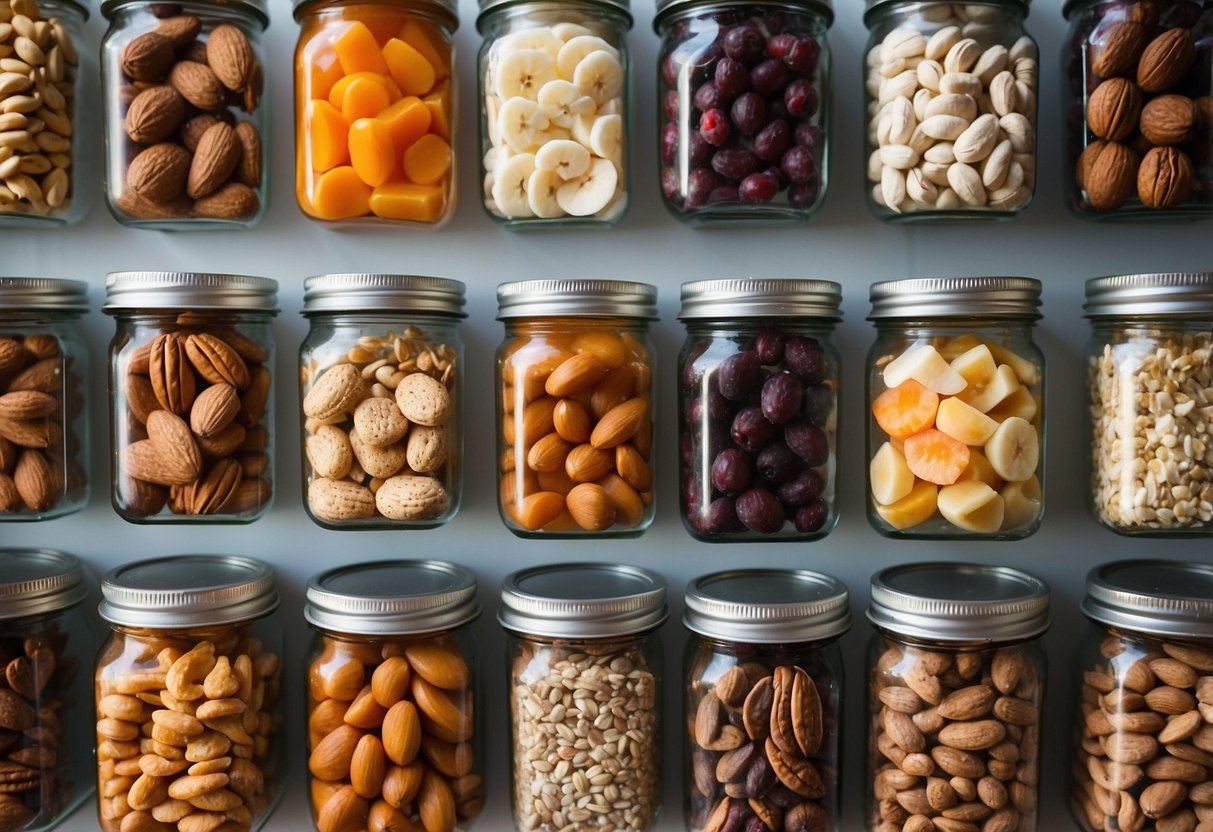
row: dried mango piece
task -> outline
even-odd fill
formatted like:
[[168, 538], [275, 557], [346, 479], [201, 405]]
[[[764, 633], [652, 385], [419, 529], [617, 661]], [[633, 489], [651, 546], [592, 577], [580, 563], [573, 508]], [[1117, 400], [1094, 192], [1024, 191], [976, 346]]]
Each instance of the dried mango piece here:
[[333, 44], [342, 67], [346, 74], [361, 72], [373, 72], [380, 75], [386, 75], [388, 70], [379, 46], [373, 34], [365, 24], [359, 21], [354, 21], [333, 37]]
[[396, 155], [388, 126], [376, 119], [364, 118], [356, 121], [351, 125], [349, 133], [349, 153], [352, 166], [362, 180], [373, 188], [383, 184], [389, 179], [396, 166]]
[[409, 96], [398, 101], [376, 116], [377, 120], [386, 124], [390, 132], [393, 144], [397, 153], [402, 153], [421, 137], [431, 130], [432, 112], [419, 98]]
[[345, 91], [342, 101], [341, 111], [349, 123], [361, 118], [371, 118], [390, 107], [390, 96], [385, 84], [363, 77], [354, 80]]
[[317, 182], [312, 202], [312, 206], [317, 216], [326, 220], [335, 220], [356, 217], [368, 213], [372, 189], [364, 183], [352, 166], [347, 165], [334, 168], [323, 174]]
[[376, 188], [370, 198], [370, 209], [381, 218], [431, 223], [440, 216], [444, 207], [444, 188], [437, 186], [419, 185], [404, 183], [391, 183]]
[[390, 75], [405, 95], [421, 96], [427, 94], [434, 86], [436, 75], [433, 65], [415, 48], [402, 40], [393, 38], [383, 47], [382, 55], [388, 67]]
[[323, 172], [348, 162], [348, 123], [342, 114], [328, 102], [323, 100], [308, 101], [305, 110], [305, 121], [304, 125], [310, 156], [309, 162], [312, 169]]
[[450, 120], [450, 81], [446, 80], [425, 96], [422, 100], [432, 115], [429, 130], [449, 142], [451, 139]]
[[406, 177], [413, 183], [424, 185], [432, 185], [441, 180], [450, 170], [452, 162], [452, 152], [450, 146], [441, 138], [433, 134], [427, 134], [418, 139], [404, 154], [404, 168]]
[[448, 69], [451, 58], [450, 45], [435, 27], [416, 18], [411, 18], [404, 23], [398, 38], [416, 49], [434, 68], [436, 81], [440, 82], [449, 77]]

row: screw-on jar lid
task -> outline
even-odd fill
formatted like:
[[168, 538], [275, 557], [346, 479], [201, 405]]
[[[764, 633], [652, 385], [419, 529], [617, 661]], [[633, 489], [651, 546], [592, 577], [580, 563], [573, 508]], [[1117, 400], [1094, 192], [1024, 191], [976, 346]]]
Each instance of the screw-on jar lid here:
[[1028, 639], [1041, 635], [1049, 626], [1049, 587], [1044, 581], [1027, 573], [1006, 567], [937, 562], [891, 567], [874, 575], [871, 582], [871, 603], [867, 612], [868, 619], [875, 626], [902, 636], [927, 640], [970, 642], [1004, 642]]
[[1034, 320], [1041, 318], [1039, 309], [1042, 285], [1039, 280], [1022, 277], [987, 276], [980, 277], [920, 278], [875, 283], [870, 288], [871, 313], [867, 320], [912, 319], [948, 317], [1024, 318]]
[[46, 278], [20, 277], [0, 277], [0, 311], [22, 310], [53, 311], [84, 313], [88, 312], [88, 284], [81, 281]]
[[517, 318], [549, 316], [611, 317], [631, 317], [657, 320], [657, 290], [655, 286], [639, 282], [583, 279], [541, 279], [503, 283], [498, 286], [497, 293], [499, 308], [498, 320]]
[[474, 620], [481, 613], [476, 598], [477, 587], [474, 575], [462, 566], [437, 560], [397, 560], [365, 563], [336, 568], [314, 576], [308, 583], [304, 613], [306, 620], [319, 629], [359, 635], [420, 635], [453, 629]]
[[1112, 562], [1096, 567], [1088, 573], [1082, 611], [1089, 618], [1104, 625], [1132, 630], [1163, 637], [1186, 637], [1206, 639], [1213, 637], [1213, 565], [1191, 562], [1140, 559]]
[[81, 563], [76, 557], [62, 552], [45, 549], [15, 549], [0, 549], [0, 620], [44, 614], [69, 607], [83, 600], [88, 592]]
[[102, 618], [118, 625], [162, 629], [224, 625], [254, 619], [271, 613], [279, 604], [273, 571], [266, 563], [249, 557], [212, 555], [182, 555], [140, 561], [115, 568], [104, 577], [101, 588], [103, 599], [98, 611]]
[[[921, 0], [866, 0], [866, 5], [864, 17], [865, 24], [872, 26], [872, 16], [877, 10], [904, 4], [921, 5], [942, 5], [938, 2], [931, 2], [921, 3]], [[994, 6], [1012, 9], [1021, 13], [1026, 17], [1029, 13], [1030, 0], [972, 0], [968, 5]]]
[[668, 18], [678, 13], [708, 7], [715, 9], [727, 4], [728, 9], [743, 8], [747, 6], [760, 6], [765, 9], [778, 10], [785, 9], [800, 13], [807, 12], [823, 16], [827, 27], [833, 24], [834, 18], [832, 0], [774, 0], [774, 2], [762, 2], [762, 0], [732, 0], [726, 4], [721, 4], [720, 0], [657, 0], [654, 21], [654, 28], [659, 31], [659, 26]]
[[[458, 25], [458, 0], [416, 0], [416, 2], [405, 3], [401, 5], [424, 6], [431, 6], [445, 18], [447, 18], [451, 31], [457, 30]], [[292, 0], [293, 6], [293, 15], [296, 21], [301, 20], [302, 16], [307, 13], [308, 8], [319, 4], [327, 0]], [[384, 0], [388, 6], [393, 5], [392, 0]]]
[[1089, 318], [1112, 316], [1183, 316], [1201, 318], [1213, 318], [1213, 272], [1174, 272], [1107, 276], [1088, 280], [1085, 285], [1086, 302], [1084, 306], [1084, 315]]
[[[233, 9], [253, 16], [260, 20], [263, 30], [269, 25], [268, 5], [266, 0], [205, 0], [205, 5], [213, 6], [226, 9]], [[149, 5], [148, 0], [103, 0], [100, 7], [101, 12], [106, 19], [110, 20], [118, 10], [130, 6]], [[192, 2], [201, 4], [198, 0]]]
[[302, 314], [380, 311], [384, 310], [442, 314], [466, 317], [464, 310], [466, 286], [461, 281], [421, 275], [359, 273], [340, 273], [308, 277], [304, 283], [304, 303]]
[[211, 273], [134, 271], [109, 273], [106, 280], [107, 300], [102, 309], [107, 315], [119, 310], [144, 310], [167, 309], [255, 311], [277, 313], [277, 282], [267, 278], [239, 275]]
[[762, 317], [813, 317], [836, 321], [842, 318], [840, 307], [842, 299], [840, 283], [825, 280], [803, 279], [744, 278], [694, 281], [682, 284], [679, 320]]
[[667, 618], [666, 585], [659, 575], [643, 568], [618, 564], [572, 563], [535, 567], [514, 572], [504, 579], [501, 592], [502, 605], [497, 618], [502, 626], [513, 632], [555, 639], [591, 639], [624, 636], [642, 633], [660, 626]]
[[[476, 23], [478, 31], [483, 32], [483, 22], [490, 12], [494, 12], [507, 7], [516, 6], [536, 2], [536, 0], [478, 0], [480, 12]], [[633, 23], [630, 7], [630, 0], [576, 0], [573, 5], [579, 2], [608, 9], [622, 14], [626, 19], [626, 24], [629, 30]], [[552, 3], [552, 0], [539, 0], [539, 2], [547, 2], [556, 5], [563, 5], [560, 3]]]
[[706, 575], [689, 582], [686, 590], [683, 623], [690, 630], [706, 637], [724, 641], [766, 644], [815, 641], [837, 638], [850, 629], [851, 620], [847, 588], [841, 581], [823, 574], [807, 570], [757, 569], [740, 569]]

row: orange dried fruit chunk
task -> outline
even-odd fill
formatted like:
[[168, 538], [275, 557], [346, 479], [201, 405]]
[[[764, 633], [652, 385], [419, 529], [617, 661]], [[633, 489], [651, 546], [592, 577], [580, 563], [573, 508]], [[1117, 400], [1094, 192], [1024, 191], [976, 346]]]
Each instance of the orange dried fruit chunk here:
[[449, 76], [450, 48], [436, 28], [415, 18], [406, 19], [398, 38], [416, 49], [433, 67], [436, 81], [443, 81]]
[[382, 54], [392, 78], [399, 87], [403, 94], [420, 96], [429, 92], [434, 86], [436, 75], [433, 65], [414, 47], [400, 39], [394, 37], [383, 46]]
[[385, 84], [367, 77], [360, 77], [353, 80], [346, 89], [342, 98], [341, 112], [349, 122], [362, 118], [374, 117], [387, 108], [391, 104], [389, 93]]
[[321, 175], [316, 185], [311, 205], [318, 217], [328, 220], [344, 219], [360, 216], [368, 213], [372, 189], [363, 182], [353, 167], [347, 165], [334, 168]]
[[910, 379], [878, 395], [872, 405], [872, 411], [878, 425], [891, 437], [902, 440], [933, 426], [939, 406], [939, 396], [915, 380]]
[[361, 72], [372, 72], [382, 75], [387, 75], [387, 67], [378, 44], [371, 30], [362, 22], [354, 21], [333, 37], [333, 44], [344, 72], [350, 74]]
[[431, 117], [430, 131], [449, 142], [451, 138], [449, 109], [450, 101], [450, 81], [446, 80], [421, 100], [430, 111]]
[[388, 126], [379, 120], [371, 118], [361, 118], [352, 124], [349, 131], [349, 153], [352, 166], [362, 180], [373, 188], [382, 184], [389, 179], [396, 166], [396, 155]]
[[382, 122], [388, 127], [396, 152], [401, 153], [431, 129], [431, 111], [420, 99], [411, 96], [400, 99], [378, 115], [377, 120]]
[[445, 201], [444, 189], [439, 186], [402, 183], [388, 183], [375, 189], [369, 201], [370, 210], [377, 216], [388, 219], [431, 223], [436, 221], [442, 213]]
[[334, 51], [330, 48], [305, 54], [304, 59], [306, 67], [309, 99], [323, 100], [328, 99], [334, 86], [346, 77]]
[[959, 479], [968, 465], [970, 456], [969, 447], [936, 429], [929, 429], [904, 439], [904, 453], [907, 465], [918, 478], [939, 485], [951, 485]]
[[305, 130], [310, 151], [310, 164], [313, 170], [323, 172], [348, 162], [348, 123], [342, 114], [327, 101], [321, 100], [308, 101], [305, 110]]
[[418, 139], [404, 154], [404, 169], [406, 177], [415, 184], [430, 185], [437, 183], [449, 172], [452, 162], [452, 152], [450, 146], [441, 138], [433, 134], [427, 134]]
[[387, 77], [369, 72], [360, 72], [343, 76], [332, 86], [327, 96], [330, 103], [337, 109], [342, 109], [345, 95], [349, 87], [356, 81], [362, 79], [374, 81], [386, 86]]

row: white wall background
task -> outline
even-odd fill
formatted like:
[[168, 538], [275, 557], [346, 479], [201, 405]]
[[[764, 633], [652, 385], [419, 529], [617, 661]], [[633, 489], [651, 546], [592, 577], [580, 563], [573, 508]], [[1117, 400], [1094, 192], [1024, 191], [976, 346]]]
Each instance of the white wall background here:
[[[291, 55], [297, 30], [285, 0], [271, 0], [273, 21], [268, 34], [273, 128], [272, 205], [262, 225], [246, 233], [167, 234], [123, 229], [97, 201], [83, 225], [45, 233], [0, 232], [0, 273], [88, 280], [94, 310], [103, 302], [105, 272], [122, 269], [214, 270], [266, 275], [280, 281], [282, 314], [277, 321], [277, 504], [265, 518], [248, 527], [138, 527], [124, 523], [109, 508], [105, 353], [113, 323], [95, 310], [83, 324], [95, 361], [91, 380], [93, 498], [83, 512], [45, 524], [0, 526], [0, 545], [58, 547], [85, 558], [97, 575], [129, 559], [193, 551], [250, 554], [277, 567], [283, 599], [280, 615], [288, 633], [287, 671], [300, 681], [308, 633], [300, 612], [307, 577], [331, 565], [384, 557], [443, 557], [459, 561], [478, 573], [485, 614], [475, 626], [481, 639], [482, 708], [493, 709], [486, 738], [491, 798], [477, 828], [501, 831], [509, 827], [502, 635], [495, 621], [497, 586], [506, 572], [532, 564], [574, 559], [630, 562], [655, 568], [668, 580], [672, 615], [662, 634], [666, 644], [668, 771], [662, 832], [682, 829], [678, 717], [682, 646], [681, 595], [687, 580], [706, 571], [746, 565], [819, 568], [848, 582], [857, 624], [843, 641], [848, 675], [843, 828], [862, 828], [863, 667], [869, 575], [887, 565], [938, 558], [1006, 564], [1034, 571], [1053, 585], [1054, 625], [1046, 640], [1050, 659], [1041, 828], [1047, 832], [1071, 828], [1064, 800], [1070, 725], [1072, 649], [1085, 624], [1076, 611], [1087, 569], [1105, 560], [1136, 556], [1210, 559], [1213, 549], [1207, 541], [1132, 541], [1104, 531], [1085, 513], [1082, 351], [1088, 328], [1081, 316], [1083, 280], [1115, 272], [1213, 268], [1213, 225], [1099, 227], [1071, 219], [1063, 205], [1058, 55], [1066, 33], [1059, 0], [1037, 0], [1028, 23], [1042, 53], [1039, 186], [1035, 203], [1020, 220], [997, 226], [896, 229], [876, 222], [865, 209], [861, 141], [861, 58], [866, 39], [859, 0], [838, 0], [838, 18], [829, 36], [834, 53], [833, 163], [829, 195], [821, 214], [807, 227], [696, 232], [674, 221], [660, 204], [657, 180], [654, 82], [658, 42], [651, 29], [652, 0], [637, 0], [631, 43], [635, 59], [632, 211], [612, 232], [505, 233], [480, 211], [476, 172], [475, 3], [462, 0], [458, 47], [460, 208], [454, 221], [438, 232], [335, 231], [305, 220], [294, 205]], [[861, 366], [873, 333], [866, 322], [868, 285], [875, 280], [938, 274], [1022, 274], [1044, 280], [1044, 318], [1036, 336], [1049, 361], [1048, 500], [1043, 528], [1033, 538], [1017, 543], [920, 543], [884, 540], [864, 520], [864, 454], [857, 422], [863, 412]], [[679, 284], [684, 280], [749, 275], [829, 278], [844, 284], [846, 318], [837, 332], [845, 363], [839, 494], [842, 516], [836, 531], [819, 543], [710, 546], [692, 541], [678, 519], [674, 430], [674, 360], [683, 336], [677, 316]], [[411, 271], [461, 279], [468, 284], [466, 482], [462, 513], [443, 529], [416, 532], [336, 533], [316, 528], [301, 510], [295, 360], [306, 326], [299, 314], [303, 277], [324, 271]], [[644, 537], [624, 542], [552, 542], [515, 539], [498, 520], [495, 502], [491, 356], [502, 336], [495, 315], [495, 285], [504, 280], [565, 276], [630, 278], [658, 284], [662, 319], [654, 329], [659, 352], [660, 426], [657, 522]], [[308, 828], [302, 732], [302, 684], [290, 687], [291, 773], [288, 797], [266, 828], [273, 832]], [[91, 803], [64, 825], [66, 832], [96, 828]], [[89, 25], [96, 44], [103, 25], [95, 18]]]

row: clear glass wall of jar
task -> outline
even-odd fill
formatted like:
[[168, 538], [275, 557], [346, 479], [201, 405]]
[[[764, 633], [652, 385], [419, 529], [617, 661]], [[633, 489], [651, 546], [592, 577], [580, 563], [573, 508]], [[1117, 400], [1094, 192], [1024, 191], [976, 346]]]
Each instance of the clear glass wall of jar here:
[[[512, 744], [511, 791], [514, 828], [544, 832], [566, 829], [646, 831], [656, 825], [661, 803], [661, 718], [662, 650], [657, 630], [667, 617], [664, 580], [648, 570], [625, 565], [559, 564], [522, 570], [504, 578], [498, 619], [507, 633], [508, 706]], [[589, 725], [583, 737], [578, 735], [579, 726]]]
[[263, 34], [269, 23], [265, 0], [235, 0], [219, 3], [190, 0], [179, 3], [158, 3], [151, 0], [104, 0], [100, 8], [110, 24], [101, 49], [106, 151], [107, 202], [112, 215], [124, 225], [167, 230], [246, 228], [255, 225], [264, 213], [268, 198], [268, 107], [262, 97], [266, 88]]
[[455, 132], [456, 98], [452, 36], [458, 25], [457, 3], [447, 0], [294, 0], [294, 15], [301, 28], [295, 53], [296, 199], [302, 212], [313, 219], [434, 228], [453, 216], [456, 200]]
[[484, 759], [480, 712], [473, 712], [477, 683], [476, 643], [470, 625], [479, 615], [475, 577], [463, 567], [440, 561], [382, 561], [337, 568], [316, 576], [308, 583], [305, 617], [316, 632], [308, 660], [308, 762], [312, 820], [319, 832], [366, 828], [377, 830], [412, 829], [440, 832], [468, 829], [484, 805]]
[[928, 563], [889, 568], [873, 576], [868, 617], [875, 629], [868, 651], [868, 782], [866, 788], [866, 828], [875, 832], [927, 828], [913, 817], [924, 815], [929, 822], [955, 820], [992, 829], [1036, 830], [1038, 821], [1039, 773], [1045, 655], [1039, 639], [1049, 625], [1049, 589], [1044, 582], [1024, 572], [1003, 567], [950, 563]]
[[110, 345], [112, 503], [117, 514], [132, 523], [252, 522], [270, 509], [273, 486], [273, 344], [270, 321], [276, 313], [277, 283], [266, 278], [206, 273], [120, 272], [108, 275], [106, 312], [116, 319], [116, 333]]
[[0, 521], [33, 521], [53, 518], [81, 510], [89, 499], [89, 482], [86, 467], [88, 458], [87, 349], [82, 340], [79, 321], [88, 311], [87, 286], [84, 282], [36, 278], [0, 277], [0, 403], [9, 403], [22, 418], [0, 420]]
[[629, 200], [630, 61], [626, 39], [632, 23], [628, 0], [481, 0], [477, 28], [485, 38], [479, 55], [481, 163], [485, 210], [491, 218], [513, 228], [564, 225], [615, 225], [625, 214]]
[[988, 0], [966, 4], [921, 0], [868, 0], [865, 21], [871, 33], [866, 60], [868, 205], [876, 217], [888, 222], [1012, 219], [1028, 206], [1034, 195], [1037, 164], [1036, 125], [1039, 69], [1037, 44], [1023, 29], [1030, 0]]
[[839, 828], [843, 666], [838, 639], [849, 629], [851, 620], [846, 585], [826, 575], [802, 570], [740, 570], [704, 576], [691, 582], [687, 588], [684, 624], [692, 633], [684, 652], [686, 735], [684, 766], [687, 829], [694, 831], [753, 828], [807, 830]]
[[312, 326], [300, 349], [300, 385], [305, 509], [317, 524], [334, 529], [431, 528], [449, 521], [459, 510], [462, 481], [462, 412], [463, 348], [458, 331], [464, 303], [464, 284], [453, 280], [411, 275], [331, 274], [306, 279], [303, 314]]
[[1038, 530], [1044, 507], [1045, 368], [1043, 355], [1033, 340], [1032, 330], [1039, 313], [1041, 285], [1038, 280], [1016, 277], [968, 277], [905, 280], [874, 284], [871, 288], [872, 312], [878, 335], [869, 353], [867, 378], [868, 519], [876, 530], [887, 537], [1021, 539]]
[[222, 813], [234, 827], [255, 831], [265, 823], [283, 794], [281, 749], [283, 633], [274, 613], [279, 602], [272, 569], [261, 561], [239, 556], [184, 555], [131, 563], [111, 570], [102, 583], [101, 617], [109, 623], [112, 631], [97, 660], [95, 678], [99, 821], [102, 832], [116, 832], [157, 822], [155, 812], [172, 819], [159, 821], [178, 829], [203, 828], [214, 820], [207, 813]]
[[1072, 28], [1061, 58], [1065, 73], [1066, 187], [1068, 206], [1077, 217], [1092, 220], [1196, 220], [1213, 216], [1213, 73], [1209, 68], [1208, 34], [1213, 26], [1213, 9], [1192, 0], [1068, 0], [1062, 9]]
[[1089, 505], [1097, 521], [1117, 533], [1133, 535], [1207, 535], [1213, 532], [1213, 445], [1208, 414], [1213, 395], [1213, 273], [1160, 273], [1097, 278], [1087, 282], [1085, 312], [1094, 330], [1087, 346], [1087, 402], [1090, 419], [1088, 456], [1090, 465]]
[[505, 321], [506, 339], [497, 354], [499, 509], [504, 523], [514, 534], [525, 537], [636, 536], [648, 528], [653, 518], [654, 351], [648, 336], [649, 322], [656, 319], [656, 287], [640, 283], [598, 280], [532, 280], [498, 286], [499, 320]]
[[767, 3], [718, 3], [705, 0], [661, 0], [654, 26], [662, 41], [659, 58], [659, 121], [660, 185], [666, 208], [680, 221], [700, 223], [795, 222], [811, 219], [823, 202], [827, 186], [830, 97], [830, 54], [825, 35], [834, 18], [830, 0], [796, 0]]

